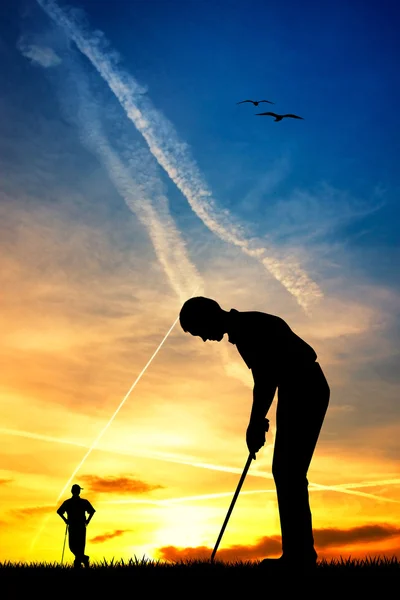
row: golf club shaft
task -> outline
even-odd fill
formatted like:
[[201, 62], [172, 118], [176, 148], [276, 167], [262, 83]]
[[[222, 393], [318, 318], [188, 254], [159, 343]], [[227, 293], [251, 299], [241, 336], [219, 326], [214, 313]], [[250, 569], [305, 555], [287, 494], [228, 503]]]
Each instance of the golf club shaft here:
[[66, 524], [66, 527], [64, 539], [63, 550], [62, 555], [61, 564], [63, 564], [63, 560], [64, 556], [65, 546], [67, 534], [68, 528], [68, 524]]
[[239, 494], [245, 478], [253, 458], [251, 453], [250, 453], [245, 466], [238, 485], [230, 506], [217, 541], [211, 556], [211, 562], [213, 561], [224, 532], [228, 522], [236, 501]]

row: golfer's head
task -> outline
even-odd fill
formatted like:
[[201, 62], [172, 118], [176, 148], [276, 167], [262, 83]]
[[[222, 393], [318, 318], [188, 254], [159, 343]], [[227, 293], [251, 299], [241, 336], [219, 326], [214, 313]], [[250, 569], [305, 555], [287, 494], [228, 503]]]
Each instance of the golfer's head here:
[[194, 336], [198, 336], [202, 338], [204, 342], [208, 340], [221, 341], [224, 335], [223, 326], [223, 312], [217, 301], [203, 297], [193, 297], [186, 301], [182, 307], [179, 318], [182, 329]]
[[83, 489], [78, 484], [74, 484], [71, 489], [71, 492], [73, 496], [79, 496], [80, 494], [81, 489]]

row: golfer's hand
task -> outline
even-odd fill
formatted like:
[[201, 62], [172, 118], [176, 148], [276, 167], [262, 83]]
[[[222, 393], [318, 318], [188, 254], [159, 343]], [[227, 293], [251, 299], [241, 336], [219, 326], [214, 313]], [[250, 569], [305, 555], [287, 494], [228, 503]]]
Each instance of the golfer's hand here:
[[246, 434], [246, 441], [248, 449], [253, 459], [256, 459], [256, 453], [264, 446], [266, 439], [266, 434], [265, 423], [262, 419], [260, 422], [250, 422]]

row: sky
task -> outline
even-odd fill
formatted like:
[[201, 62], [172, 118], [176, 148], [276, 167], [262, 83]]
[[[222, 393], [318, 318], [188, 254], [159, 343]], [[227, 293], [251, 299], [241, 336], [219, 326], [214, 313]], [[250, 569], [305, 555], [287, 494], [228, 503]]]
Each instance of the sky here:
[[[74, 0], [6, 0], [0, 4], [0, 307], [0, 561], [60, 561], [66, 527], [55, 511], [77, 482], [96, 510], [87, 532], [87, 552], [93, 560], [136, 557], [169, 560], [210, 556], [247, 458], [245, 435], [252, 402], [252, 375], [228, 340], [206, 343], [181, 331], [177, 318], [183, 302], [195, 294], [214, 298], [226, 310], [257, 310], [280, 316], [315, 349], [331, 390], [330, 404], [308, 476], [316, 548], [320, 558], [375, 555], [400, 556], [400, 421], [399, 390], [400, 294], [398, 221], [400, 217], [398, 167], [400, 152], [398, 5], [394, 2], [295, 2], [160, 0]], [[267, 416], [272, 420], [266, 443], [251, 466], [217, 554], [223, 560], [258, 559], [281, 554], [279, 516], [271, 468], [275, 430], [276, 398]], [[301, 116], [304, 120], [255, 115], [267, 111]], [[274, 104], [236, 104], [245, 99], [266, 99]]]

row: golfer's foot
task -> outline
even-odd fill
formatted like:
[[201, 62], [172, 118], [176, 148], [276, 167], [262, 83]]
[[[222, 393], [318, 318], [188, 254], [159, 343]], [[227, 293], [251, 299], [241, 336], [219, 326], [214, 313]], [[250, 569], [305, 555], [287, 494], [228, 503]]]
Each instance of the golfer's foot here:
[[85, 555], [82, 562], [83, 562], [84, 565], [87, 569], [89, 566], [89, 556]]
[[316, 558], [309, 559], [305, 559], [299, 556], [299, 557], [288, 558], [283, 555], [278, 558], [267, 558], [261, 561], [259, 565], [262, 568], [281, 569], [299, 572], [300, 571], [304, 572], [308, 572], [313, 571], [316, 567]]
[[278, 558], [266, 558], [261, 561], [259, 565], [260, 567], [265, 568], [282, 568], [283, 564], [282, 557]]
[[75, 560], [74, 563], [74, 568], [78, 569], [81, 568], [81, 564], [80, 561]]

